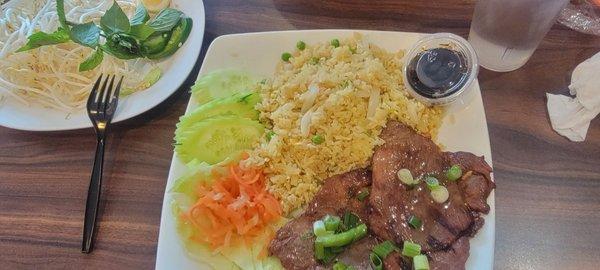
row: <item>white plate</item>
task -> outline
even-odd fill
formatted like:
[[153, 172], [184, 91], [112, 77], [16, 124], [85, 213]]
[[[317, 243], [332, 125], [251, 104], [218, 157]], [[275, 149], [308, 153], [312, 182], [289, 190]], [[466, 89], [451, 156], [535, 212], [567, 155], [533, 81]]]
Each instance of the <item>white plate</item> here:
[[[200, 53], [204, 34], [205, 22], [204, 4], [202, 0], [172, 0], [172, 6], [182, 11], [193, 20], [193, 28], [187, 41], [175, 54], [159, 64], [164, 72], [159, 81], [149, 88], [120, 99], [118, 108], [112, 122], [118, 122], [131, 118], [149, 110], [166, 99], [179, 88], [193, 68]], [[0, 125], [15, 129], [33, 131], [48, 131], [67, 130], [91, 127], [91, 123], [84, 109], [69, 114], [64, 112], [35, 105], [29, 106], [7, 96], [5, 100], [0, 103]]]
[[[215, 39], [210, 46], [201, 69], [199, 76], [220, 68], [236, 68], [246, 70], [265, 77], [272, 75], [275, 69], [275, 65], [280, 59], [281, 53], [294, 49], [297, 41], [302, 40], [309, 43], [328, 41], [334, 38], [350, 37], [354, 32], [363, 33], [368, 40], [388, 50], [393, 51], [400, 49], [407, 49], [424, 34], [414, 33], [347, 30], [311, 30], [307, 31], [290, 31], [241, 34], [222, 36]], [[491, 156], [486, 119], [478, 83], [474, 83], [471, 98], [462, 105], [457, 104], [449, 109], [449, 113], [444, 120], [437, 141], [444, 146], [446, 150], [455, 151], [466, 151], [485, 156], [486, 161], [491, 165]], [[175, 227], [175, 219], [170, 206], [172, 199], [168, 192], [175, 181], [181, 176], [185, 169], [183, 165], [174, 155], [171, 166], [162, 211], [156, 263], [156, 269], [162, 270], [173, 269], [210, 269], [207, 265], [194, 261], [188, 257], [179, 240]], [[490, 213], [485, 217], [485, 225], [471, 241], [470, 257], [467, 262], [467, 269], [476, 270], [493, 269], [495, 217], [494, 192], [488, 199], [491, 209]], [[197, 106], [192, 99], [188, 105], [187, 111]]]

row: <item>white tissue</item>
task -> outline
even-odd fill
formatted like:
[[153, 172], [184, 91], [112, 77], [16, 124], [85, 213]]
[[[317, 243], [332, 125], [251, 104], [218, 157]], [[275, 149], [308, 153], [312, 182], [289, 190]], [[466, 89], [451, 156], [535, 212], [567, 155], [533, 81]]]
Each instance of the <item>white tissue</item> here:
[[573, 141], [579, 142], [584, 141], [591, 121], [600, 113], [600, 53], [597, 54], [578, 65], [572, 73], [571, 82], [569, 86], [570, 94], [576, 96], [575, 98], [547, 93], [547, 106], [551, 124], [555, 131]]

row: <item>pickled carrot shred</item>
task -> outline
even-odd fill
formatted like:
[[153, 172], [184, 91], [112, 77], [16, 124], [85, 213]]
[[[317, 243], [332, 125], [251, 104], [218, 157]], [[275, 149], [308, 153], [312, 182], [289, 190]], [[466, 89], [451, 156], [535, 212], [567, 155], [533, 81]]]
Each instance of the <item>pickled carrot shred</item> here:
[[[238, 163], [228, 165], [224, 174], [219, 174], [216, 170], [212, 170], [215, 181], [209, 184], [203, 182], [196, 187], [197, 200], [188, 211], [182, 213], [182, 219], [189, 222], [200, 233], [194, 236], [192, 240], [208, 244], [212, 250], [218, 251], [236, 244], [253, 243], [253, 239], [260, 235], [267, 235], [269, 240], [273, 238], [275, 234], [272, 224], [280, 219], [282, 214], [282, 209], [278, 200], [266, 190], [266, 177], [261, 167], [241, 168]], [[266, 241], [265, 245], [260, 252], [259, 257], [266, 256], [267, 245], [270, 241]]]

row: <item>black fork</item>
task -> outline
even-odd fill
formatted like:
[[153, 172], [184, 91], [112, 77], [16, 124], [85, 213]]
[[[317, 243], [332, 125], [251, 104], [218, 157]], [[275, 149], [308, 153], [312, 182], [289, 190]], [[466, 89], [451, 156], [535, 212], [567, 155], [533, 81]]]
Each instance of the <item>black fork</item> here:
[[87, 112], [95, 130], [97, 137], [97, 144], [95, 156], [88, 193], [85, 212], [82, 248], [82, 253], [89, 253], [92, 251], [94, 234], [100, 196], [102, 178], [103, 162], [106, 139], [106, 135], [116, 109], [120, 90], [123, 76], [114, 87], [115, 76], [106, 75], [104, 82], [102, 73], [93, 87], [87, 102]]

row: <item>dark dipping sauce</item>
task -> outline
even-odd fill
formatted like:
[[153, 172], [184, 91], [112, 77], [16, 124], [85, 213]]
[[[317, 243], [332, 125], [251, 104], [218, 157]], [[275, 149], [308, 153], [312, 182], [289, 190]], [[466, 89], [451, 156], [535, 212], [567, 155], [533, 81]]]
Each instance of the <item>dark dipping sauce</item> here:
[[449, 96], [461, 89], [467, 83], [468, 73], [467, 60], [463, 53], [453, 50], [445, 48], [435, 48], [427, 50], [421, 52], [411, 59], [407, 68], [407, 75], [408, 82], [414, 90], [414, 91], [423, 96], [429, 98], [440, 98]]

